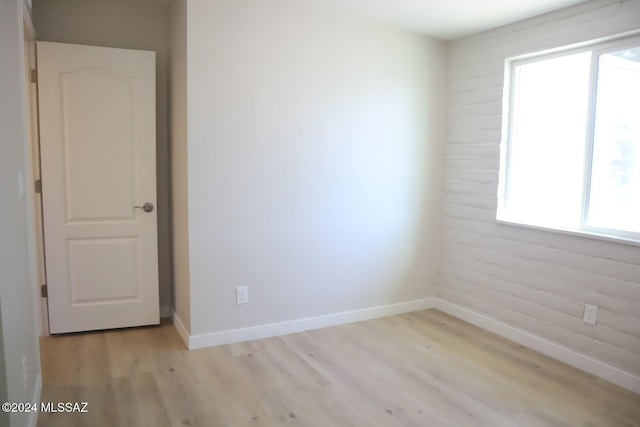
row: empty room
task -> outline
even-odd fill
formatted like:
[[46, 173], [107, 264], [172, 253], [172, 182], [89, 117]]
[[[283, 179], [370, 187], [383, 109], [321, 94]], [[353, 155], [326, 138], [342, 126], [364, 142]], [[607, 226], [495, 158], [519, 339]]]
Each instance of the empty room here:
[[640, 1], [636, 0], [139, 0], [0, 0], [0, 401], [0, 427], [343, 426], [541, 426], [640, 427]]

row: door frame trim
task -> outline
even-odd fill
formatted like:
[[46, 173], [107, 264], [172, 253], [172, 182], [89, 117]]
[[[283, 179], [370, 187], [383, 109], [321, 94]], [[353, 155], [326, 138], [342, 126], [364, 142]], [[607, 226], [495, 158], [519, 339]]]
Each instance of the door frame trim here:
[[40, 176], [39, 127], [37, 90], [37, 84], [31, 82], [29, 77], [31, 69], [37, 69], [36, 56], [36, 44], [37, 34], [33, 23], [32, 16], [26, 4], [23, 0], [23, 27], [25, 47], [22, 53], [25, 70], [24, 76], [23, 95], [26, 121], [25, 126], [25, 134], [27, 138], [27, 161], [25, 177], [27, 193], [27, 210], [28, 216], [31, 253], [31, 265], [33, 281], [33, 297], [36, 308], [37, 328], [39, 336], [49, 336], [47, 299], [42, 297], [40, 287], [46, 281], [44, 257], [42, 211], [41, 194], [36, 193], [34, 183]]

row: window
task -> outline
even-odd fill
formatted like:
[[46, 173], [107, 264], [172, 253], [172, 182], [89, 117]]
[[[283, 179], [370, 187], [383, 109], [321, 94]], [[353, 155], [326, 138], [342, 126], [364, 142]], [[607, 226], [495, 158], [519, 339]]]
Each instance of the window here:
[[510, 60], [508, 115], [501, 168], [498, 220], [515, 223], [640, 241], [640, 38], [635, 37], [523, 59]]

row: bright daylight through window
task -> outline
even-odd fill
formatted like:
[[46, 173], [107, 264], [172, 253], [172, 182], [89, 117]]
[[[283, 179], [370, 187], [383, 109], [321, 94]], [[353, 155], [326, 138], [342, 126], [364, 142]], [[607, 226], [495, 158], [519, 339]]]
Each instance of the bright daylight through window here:
[[507, 132], [501, 165], [501, 182], [499, 220], [554, 229], [567, 230], [640, 241], [640, 38], [620, 40], [511, 62], [509, 110]]

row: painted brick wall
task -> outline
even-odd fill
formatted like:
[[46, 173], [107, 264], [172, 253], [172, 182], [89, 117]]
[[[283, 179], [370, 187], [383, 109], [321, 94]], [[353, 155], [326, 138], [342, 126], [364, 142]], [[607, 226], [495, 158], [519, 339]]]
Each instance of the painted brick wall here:
[[[443, 210], [442, 259], [438, 292], [439, 297], [560, 344], [636, 375], [640, 375], [640, 247], [506, 225], [496, 224], [496, 218], [505, 58], [640, 29], [640, 0], [625, 1], [593, 1], [451, 43], [449, 48], [447, 141], [445, 152]], [[600, 306], [597, 325], [593, 327], [582, 323], [584, 302]]]

